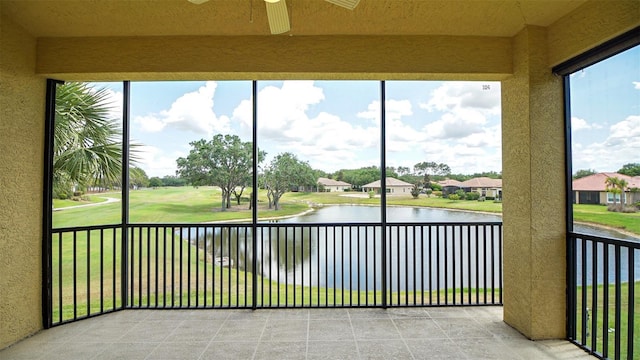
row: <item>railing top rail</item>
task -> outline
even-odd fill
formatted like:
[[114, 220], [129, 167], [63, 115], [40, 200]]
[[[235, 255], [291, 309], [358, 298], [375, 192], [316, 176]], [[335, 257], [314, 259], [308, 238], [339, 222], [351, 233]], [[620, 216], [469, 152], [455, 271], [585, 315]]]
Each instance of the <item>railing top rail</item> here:
[[[381, 226], [381, 222], [355, 222], [333, 223], [314, 222], [296, 223], [268, 222], [257, 222], [256, 225], [260, 227], [362, 227]], [[166, 223], [137, 223], [127, 225], [130, 227], [172, 227], [178, 228], [191, 227], [250, 227], [253, 225], [249, 222], [238, 222], [236, 223]], [[477, 226], [488, 225], [497, 226], [502, 225], [502, 222], [496, 222], [386, 222], [390, 226]]]
[[106, 224], [104, 225], [79, 226], [73, 227], [68, 227], [54, 228], [51, 230], [53, 234], [57, 233], [61, 233], [77, 231], [88, 231], [106, 229], [115, 229], [122, 228], [122, 224]]
[[[209, 228], [216, 227], [220, 228], [243, 227], [250, 228], [253, 224], [245, 222], [232, 222], [228, 223], [136, 223], [127, 225], [128, 228], [174, 228], [178, 229], [183, 228]], [[263, 228], [278, 228], [285, 227], [294, 228], [317, 227], [370, 227], [381, 226], [381, 222], [356, 222], [334, 223], [308, 222], [310, 223], [284, 223], [274, 222], [268, 223], [258, 222], [256, 225]], [[502, 226], [502, 222], [496, 222], [388, 222], [387, 227], [445, 227], [468, 226]], [[112, 229], [121, 228], [122, 224], [107, 224], [105, 225], [98, 225], [71, 227], [55, 228], [51, 230], [53, 234], [70, 232], [85, 231], [91, 231], [103, 229]]]
[[627, 240], [610, 238], [604, 237], [588, 234], [573, 232], [568, 232], [568, 237], [573, 240], [584, 239], [596, 242], [612, 245], [623, 246], [635, 249], [640, 249], [640, 241]]

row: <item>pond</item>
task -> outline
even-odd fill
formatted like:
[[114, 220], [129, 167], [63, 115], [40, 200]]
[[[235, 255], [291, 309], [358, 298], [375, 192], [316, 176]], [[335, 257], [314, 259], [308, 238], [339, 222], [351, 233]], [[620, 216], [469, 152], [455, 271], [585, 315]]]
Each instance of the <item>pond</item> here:
[[[447, 288], [495, 288], [501, 285], [501, 259], [502, 240], [501, 215], [427, 208], [387, 207], [388, 228], [384, 244], [379, 224], [381, 216], [379, 207], [346, 205], [324, 207], [303, 215], [260, 223], [257, 242], [256, 263], [258, 273], [282, 284], [365, 290], [380, 290], [383, 284], [392, 291], [429, 290]], [[202, 246], [204, 238], [215, 259], [230, 258], [234, 268], [249, 271], [253, 265], [253, 256], [251, 231], [246, 226], [199, 229], [199, 236], [193, 236]], [[609, 230], [577, 225], [575, 231], [610, 237], [624, 236]], [[415, 225], [400, 226], [393, 223], [410, 223]], [[388, 270], [383, 278], [383, 267]], [[424, 223], [438, 223], [431, 226]], [[637, 259], [640, 267], [640, 255]]]
[[[324, 207], [304, 215], [260, 223], [257, 242], [256, 263], [258, 273], [281, 284], [378, 291], [386, 277], [385, 286], [392, 291], [409, 291], [428, 288], [439, 289], [458, 287], [490, 286], [498, 289], [501, 281], [501, 218], [497, 215], [424, 208], [389, 207], [387, 211], [388, 228], [385, 242], [381, 233], [379, 207], [341, 205]], [[192, 228], [191, 241], [197, 240], [201, 247], [206, 243], [214, 258], [226, 261], [241, 270], [251, 270], [253, 259], [251, 230], [244, 225], [235, 227]], [[383, 278], [383, 266], [388, 270]], [[394, 225], [399, 222], [413, 225]], [[425, 223], [439, 223], [432, 226]]]

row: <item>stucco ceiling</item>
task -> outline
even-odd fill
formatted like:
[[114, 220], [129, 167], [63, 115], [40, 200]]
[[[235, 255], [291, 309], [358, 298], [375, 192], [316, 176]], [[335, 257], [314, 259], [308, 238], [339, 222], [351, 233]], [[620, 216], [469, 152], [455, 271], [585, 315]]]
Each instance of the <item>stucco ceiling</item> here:
[[[362, 0], [353, 12], [321, 0], [287, 0], [291, 22], [291, 32], [279, 36], [347, 35], [466, 35], [511, 37], [526, 25], [548, 26], [586, 2], [586, 0], [484, 0], [463, 1], [459, 0]], [[270, 35], [263, 0], [211, 0], [198, 6], [185, 0], [0, 0], [1, 12], [36, 37], [134, 36], [211, 35]]]

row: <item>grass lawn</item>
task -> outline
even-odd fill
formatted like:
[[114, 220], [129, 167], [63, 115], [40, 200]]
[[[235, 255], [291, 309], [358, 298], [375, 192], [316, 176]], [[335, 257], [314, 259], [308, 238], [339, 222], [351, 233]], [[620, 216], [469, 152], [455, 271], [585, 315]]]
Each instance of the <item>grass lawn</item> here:
[[573, 210], [574, 220], [576, 221], [604, 225], [606, 226], [623, 230], [640, 235], [640, 212], [632, 213], [623, 213], [607, 211], [607, 207], [602, 205], [595, 205], [573, 204]]
[[[615, 299], [615, 286], [611, 284], [608, 288], [608, 317], [605, 322], [603, 301], [604, 297], [604, 287], [600, 284], [596, 289], [598, 302], [594, 307], [593, 298], [593, 286], [581, 287], [577, 287], [576, 336], [576, 340], [591, 348], [601, 354], [603, 354], [605, 342], [605, 333], [607, 338], [608, 357], [613, 359], [615, 348]], [[634, 301], [634, 338], [630, 340], [627, 335], [628, 325], [629, 301], [629, 283], [622, 283], [620, 287], [621, 297], [620, 315], [621, 325], [620, 333], [621, 343], [621, 359], [627, 358], [627, 341], [632, 340], [634, 345], [634, 355], [640, 350], [640, 320], [640, 290], [640, 282], [635, 282]], [[586, 291], [587, 299], [586, 306], [589, 310], [589, 317], [586, 331], [582, 332], [582, 324], [583, 320], [581, 316], [583, 308], [582, 293], [583, 289]], [[594, 317], [595, 313], [596, 329], [592, 328]], [[596, 343], [594, 348], [592, 348], [594, 334]]]
[[[251, 220], [248, 195], [251, 190], [245, 190], [240, 206], [232, 198], [233, 208], [221, 212], [220, 190], [213, 187], [168, 187], [164, 188], [135, 190], [130, 192], [130, 223], [194, 223], [236, 220]], [[314, 193], [290, 192], [281, 197], [280, 210], [268, 209], [266, 192], [260, 190], [258, 197], [258, 215], [259, 219], [295, 215], [307, 210], [309, 206], [333, 204], [357, 204], [379, 206], [380, 198], [371, 198], [361, 193]], [[99, 206], [70, 209], [54, 212], [53, 217], [54, 228], [120, 223], [121, 203], [115, 202]], [[387, 196], [388, 205], [429, 207], [501, 213], [503, 204], [490, 201], [481, 202], [460, 200], [456, 201], [422, 195], [419, 199], [414, 199], [409, 195], [404, 196]], [[121, 198], [120, 192], [110, 192], [95, 195], [91, 198], [107, 197]], [[79, 203], [71, 201], [75, 206]]]
[[[245, 190], [240, 206], [233, 201], [233, 208], [221, 212], [221, 202], [219, 189], [212, 187], [168, 187], [164, 188], [135, 190], [130, 192], [130, 223], [193, 223], [238, 220], [251, 220], [248, 200], [250, 189]], [[370, 198], [363, 193], [351, 192], [312, 193], [294, 192], [287, 193], [282, 197], [280, 210], [268, 209], [266, 193], [261, 190], [258, 195], [258, 215], [260, 219], [294, 215], [302, 212], [315, 205], [344, 204], [355, 204], [379, 206], [380, 198]], [[121, 203], [117, 202], [97, 206], [63, 210], [54, 212], [53, 217], [54, 228], [65, 227], [120, 223]], [[640, 234], [640, 213], [616, 213], [607, 211], [605, 206], [576, 204], [574, 208], [574, 217], [576, 221], [602, 225], [627, 231], [636, 234]], [[417, 200], [408, 195], [391, 195], [386, 198], [389, 206], [427, 207], [498, 213], [502, 213], [502, 203], [489, 201], [484, 202], [459, 200], [455, 201], [422, 195]], [[90, 196], [91, 201], [104, 201], [104, 197], [121, 198], [120, 192], [110, 192]], [[57, 208], [78, 205], [78, 202], [69, 200], [55, 200], [53, 205]]]
[[82, 205], [90, 204], [99, 203], [107, 201], [106, 197], [102, 197], [98, 195], [92, 196], [84, 196], [84, 199], [77, 201], [69, 199], [62, 200], [58, 199], [53, 199], [53, 205], [54, 209], [58, 209], [68, 207]]

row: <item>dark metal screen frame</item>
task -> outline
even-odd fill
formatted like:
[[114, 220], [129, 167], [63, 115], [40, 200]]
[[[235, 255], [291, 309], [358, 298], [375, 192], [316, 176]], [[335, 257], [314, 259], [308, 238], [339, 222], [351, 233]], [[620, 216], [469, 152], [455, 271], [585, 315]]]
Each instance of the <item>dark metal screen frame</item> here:
[[[122, 310], [130, 307], [134, 295], [132, 287], [134, 273], [129, 274], [129, 258], [142, 255], [133, 253], [134, 248], [130, 242], [131, 231], [142, 224], [131, 224], [129, 217], [129, 169], [130, 81], [123, 81], [123, 108], [122, 119], [123, 123], [122, 140], [122, 203], [120, 224], [77, 228], [76, 231], [96, 231], [106, 227], [115, 231], [119, 229], [121, 238], [119, 252], [120, 260], [120, 305], [105, 311], [101, 308], [101, 312], [92, 314], [90, 310], [86, 316], [75, 316], [75, 310], [72, 321], [99, 315], [103, 313]], [[52, 237], [54, 232], [52, 218], [53, 152], [53, 144], [55, 124], [55, 94], [56, 86], [65, 82], [48, 79], [47, 84], [47, 91], [45, 123], [45, 153], [43, 217], [43, 238], [42, 275], [43, 279], [42, 292], [42, 315], [44, 328], [50, 328], [54, 323], [52, 318], [53, 308], [52, 279]], [[387, 233], [394, 224], [387, 222], [387, 195], [384, 189], [381, 193], [381, 221], [369, 225], [381, 227], [381, 243], [383, 255], [381, 259], [382, 276], [386, 276], [394, 271], [388, 252], [387, 243], [391, 236]], [[381, 79], [379, 97], [381, 105], [380, 110], [380, 160], [381, 188], [386, 189], [386, 90], [385, 81]], [[253, 173], [258, 174], [258, 159], [257, 110], [258, 80], [252, 80], [253, 126], [252, 130], [253, 152]], [[387, 308], [393, 301], [386, 281], [381, 282], [382, 295], [381, 302], [377, 307]], [[251, 230], [255, 235], [258, 231], [257, 196], [252, 196], [252, 219]], [[257, 291], [253, 291], [252, 310], [257, 308]], [[257, 236], [252, 236], [252, 249], [258, 249]], [[252, 277], [252, 289], [258, 289], [257, 276]], [[257, 267], [256, 258], [254, 255], [250, 271], [256, 271]], [[252, 178], [252, 186], [257, 189], [257, 175]], [[500, 292], [499, 303], [492, 300], [493, 304], [502, 304], [502, 292]], [[55, 233], [59, 234], [61, 229], [55, 229]], [[439, 298], [438, 303], [433, 305], [441, 306]], [[500, 273], [502, 268], [500, 263]]]
[[[582, 259], [581, 280], [580, 285], [586, 287], [586, 270], [584, 260], [587, 255], [585, 238], [597, 240], [598, 237], [574, 233], [573, 228], [572, 151], [571, 120], [571, 96], [570, 75], [587, 67], [614, 56], [636, 46], [640, 46], [640, 26], [629, 31], [565, 62], [556, 66], [552, 69], [553, 73], [562, 77], [563, 84], [565, 135], [565, 181], [566, 217], [567, 221], [566, 256], [567, 261], [566, 274], [566, 335], [569, 340], [599, 358], [607, 357], [606, 344], [604, 354], [597, 352], [595, 338], [594, 336], [590, 345], [585, 343], [585, 335], [588, 330], [588, 313], [584, 311], [580, 319], [582, 325], [580, 331], [582, 339], [576, 339], [578, 331], [577, 327], [578, 319], [576, 315], [578, 304], [577, 292], [578, 258]], [[620, 305], [619, 282], [620, 269], [616, 274], [616, 339], [615, 357], [620, 358], [619, 309]], [[623, 241], [600, 239], [600, 241], [615, 243], [617, 258], [619, 258], [620, 246], [630, 246], [629, 257], [633, 259], [633, 246]], [[630, 283], [630, 305], [629, 320], [633, 321], [633, 305], [632, 298], [634, 290], [634, 285]], [[633, 357], [633, 341], [627, 343], [629, 359]], [[587, 297], [586, 291], [582, 290], [581, 302], [585, 304]], [[582, 239], [580, 254], [577, 254], [578, 248], [576, 244], [577, 239]], [[593, 264], [597, 264], [597, 252], [592, 250]], [[629, 265], [631, 278], [633, 278], [634, 265]], [[633, 339], [633, 327], [629, 327], [629, 333]], [[597, 300], [596, 293], [594, 285], [593, 300]], [[591, 320], [594, 325], [596, 324], [595, 314]], [[608, 256], [603, 261], [608, 264]], [[603, 300], [608, 303], [608, 299]]]

